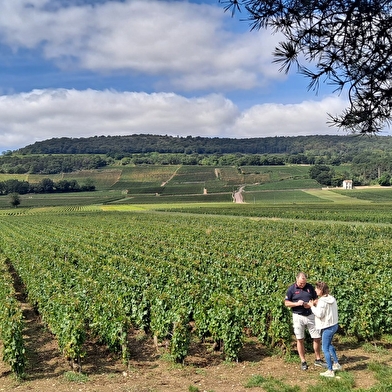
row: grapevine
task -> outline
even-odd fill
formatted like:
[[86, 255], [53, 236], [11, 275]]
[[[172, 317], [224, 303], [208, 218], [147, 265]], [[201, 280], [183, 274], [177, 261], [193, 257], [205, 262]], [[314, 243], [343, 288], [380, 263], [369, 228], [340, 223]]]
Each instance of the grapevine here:
[[327, 280], [338, 302], [340, 318], [340, 332], [362, 339], [372, 339], [384, 333], [391, 333], [392, 294], [384, 289], [392, 278], [389, 267], [390, 243], [392, 228], [388, 225], [285, 220], [277, 221], [230, 216], [203, 216], [148, 212], [102, 212], [92, 211], [70, 211], [65, 214], [51, 213], [2, 218], [1, 224], [0, 248], [13, 265], [27, 287], [29, 299], [37, 308], [48, 327], [56, 336], [63, 354], [76, 364], [80, 364], [85, 354], [84, 343], [91, 335], [121, 354], [125, 365], [130, 357], [128, 335], [131, 328], [141, 329], [158, 339], [169, 340], [169, 350], [174, 361], [185, 362], [192, 335], [202, 340], [222, 343], [224, 356], [231, 361], [239, 358], [246, 333], [255, 336], [265, 345], [290, 350], [292, 336], [291, 315], [283, 303], [285, 292], [299, 270], [308, 272], [310, 281]]

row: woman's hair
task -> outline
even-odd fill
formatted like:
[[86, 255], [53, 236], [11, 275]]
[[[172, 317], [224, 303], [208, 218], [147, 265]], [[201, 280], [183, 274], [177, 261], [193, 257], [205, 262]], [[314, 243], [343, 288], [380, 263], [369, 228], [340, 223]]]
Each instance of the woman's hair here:
[[320, 281], [316, 283], [316, 288], [317, 288], [321, 291], [322, 295], [330, 294], [329, 293], [329, 288], [327, 284], [324, 282]]

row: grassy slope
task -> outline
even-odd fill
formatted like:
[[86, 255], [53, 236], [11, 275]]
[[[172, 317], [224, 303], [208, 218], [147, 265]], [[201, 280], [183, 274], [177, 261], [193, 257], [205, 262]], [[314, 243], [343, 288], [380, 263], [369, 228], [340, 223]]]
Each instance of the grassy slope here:
[[[11, 179], [25, 180], [31, 182], [38, 182], [44, 178], [50, 178], [54, 181], [61, 179], [76, 179], [81, 185], [88, 179], [93, 181], [98, 191], [85, 193], [22, 195], [20, 208], [76, 205], [81, 206], [114, 203], [119, 204], [214, 203], [232, 202], [232, 193], [244, 185], [244, 201], [249, 204], [269, 204], [286, 203], [290, 204], [313, 203], [367, 204], [371, 202], [387, 203], [392, 201], [392, 191], [386, 188], [356, 189], [347, 191], [332, 189], [324, 190], [315, 181], [308, 178], [309, 167], [300, 165], [284, 166], [249, 166], [240, 168], [228, 167], [184, 166], [174, 165], [145, 165], [141, 166], [117, 166], [104, 169], [52, 175], [0, 175], [0, 181]], [[0, 208], [11, 208], [8, 196], [0, 196]]]

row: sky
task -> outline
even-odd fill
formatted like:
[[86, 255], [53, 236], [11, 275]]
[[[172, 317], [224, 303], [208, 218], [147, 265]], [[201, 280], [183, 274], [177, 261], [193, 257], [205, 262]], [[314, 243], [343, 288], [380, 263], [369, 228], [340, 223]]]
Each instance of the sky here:
[[252, 31], [244, 13], [233, 16], [216, 0], [0, 0], [0, 152], [22, 148], [35, 142], [58, 137], [80, 137], [141, 134], [235, 138], [336, 134], [341, 136], [344, 132], [328, 125], [328, 114], [340, 114], [347, 104], [344, 96], [337, 96], [327, 84], [321, 85], [318, 93], [307, 90], [308, 80], [293, 70], [287, 75], [278, 71], [279, 66], [273, 63], [272, 51], [283, 38], [266, 30]]

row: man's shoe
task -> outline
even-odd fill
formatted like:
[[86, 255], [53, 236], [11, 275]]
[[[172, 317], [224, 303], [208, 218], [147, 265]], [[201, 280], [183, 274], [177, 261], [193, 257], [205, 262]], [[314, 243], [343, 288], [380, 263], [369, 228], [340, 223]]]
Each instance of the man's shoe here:
[[306, 362], [302, 362], [301, 365], [301, 369], [303, 370], [307, 370], [308, 368], [308, 366]]
[[318, 359], [316, 360], [315, 360], [314, 364], [315, 366], [327, 368], [327, 367], [326, 363], [321, 360], [322, 359]]
[[335, 377], [335, 374], [333, 370], [328, 370], [322, 373], [320, 373], [320, 376], [332, 378]]
[[333, 369], [334, 371], [338, 371], [342, 369], [342, 366], [338, 363], [334, 363], [333, 365]]

